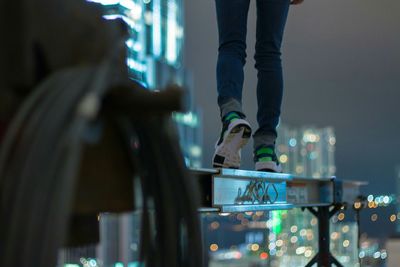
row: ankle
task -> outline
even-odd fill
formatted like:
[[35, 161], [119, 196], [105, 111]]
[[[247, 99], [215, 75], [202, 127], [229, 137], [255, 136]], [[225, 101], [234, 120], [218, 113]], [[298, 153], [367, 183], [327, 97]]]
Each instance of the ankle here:
[[224, 122], [232, 122], [238, 119], [242, 119], [244, 116], [241, 115], [241, 113], [234, 111], [232, 111], [228, 113], [222, 118], [223, 123]]

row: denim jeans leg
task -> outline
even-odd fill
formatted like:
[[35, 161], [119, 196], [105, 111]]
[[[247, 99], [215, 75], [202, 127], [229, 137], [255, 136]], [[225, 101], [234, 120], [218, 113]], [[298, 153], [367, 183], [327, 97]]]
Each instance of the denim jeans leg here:
[[256, 50], [255, 57], [258, 81], [257, 88], [257, 100], [258, 106], [257, 119], [259, 126], [258, 130], [254, 133], [254, 147], [255, 149], [261, 145], [273, 145], [277, 136], [276, 128], [279, 122], [280, 113], [283, 93], [283, 80], [281, 58], [281, 53], [280, 49], [289, 8], [290, 0], [257, 0], [257, 18], [256, 41]]
[[247, 20], [250, 0], [216, 0], [216, 5], [219, 39], [218, 58], [216, 72], [217, 80], [218, 102], [221, 113], [221, 117], [232, 111], [240, 112], [243, 116], [242, 105], [242, 92], [244, 80], [244, 74], [243, 70], [246, 60], [246, 44]]

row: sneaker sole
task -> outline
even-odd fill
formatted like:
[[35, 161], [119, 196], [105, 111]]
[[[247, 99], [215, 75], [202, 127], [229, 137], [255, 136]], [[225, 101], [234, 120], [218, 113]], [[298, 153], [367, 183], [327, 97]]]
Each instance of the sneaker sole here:
[[252, 131], [250, 125], [246, 121], [242, 120], [240, 121], [229, 130], [221, 144], [216, 146], [216, 149], [213, 158], [213, 168], [234, 168], [236, 169], [240, 167], [240, 151], [248, 142], [251, 136]]
[[282, 169], [281, 165], [277, 165], [275, 162], [271, 161], [272, 162], [256, 162], [255, 165], [255, 170], [258, 171], [271, 172], [282, 173]]

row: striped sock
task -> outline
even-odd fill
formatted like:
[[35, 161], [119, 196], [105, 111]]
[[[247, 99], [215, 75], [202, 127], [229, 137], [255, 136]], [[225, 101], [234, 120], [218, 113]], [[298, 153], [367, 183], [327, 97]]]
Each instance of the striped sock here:
[[232, 122], [238, 119], [241, 119], [241, 117], [238, 113], [233, 111], [234, 112], [230, 112], [224, 116], [223, 121], [226, 122], [224, 121]]

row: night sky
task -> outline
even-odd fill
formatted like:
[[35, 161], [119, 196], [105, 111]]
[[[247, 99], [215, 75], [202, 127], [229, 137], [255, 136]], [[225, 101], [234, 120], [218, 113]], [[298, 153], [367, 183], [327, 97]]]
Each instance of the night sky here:
[[[364, 194], [385, 194], [396, 193], [395, 174], [396, 165], [400, 165], [400, 14], [400, 1], [388, 0], [306, 0], [301, 6], [292, 6], [286, 29], [283, 48], [283, 58], [285, 81], [285, 93], [282, 111], [282, 122], [294, 126], [313, 125], [319, 127], [333, 126], [337, 137], [336, 152], [337, 176], [342, 179], [364, 180], [370, 183], [364, 190]], [[195, 89], [195, 98], [197, 106], [202, 109], [203, 117], [204, 167], [210, 167], [214, 144], [220, 132], [220, 122], [216, 99], [215, 69], [217, 50], [217, 33], [214, 0], [188, 0], [185, 2], [186, 22], [185, 65], [193, 73]], [[251, 1], [251, 5], [248, 23], [248, 58], [245, 72], [246, 78], [243, 97], [244, 110], [255, 131], [256, 97], [256, 73], [254, 69], [255, 15], [255, 1]], [[373, 236], [384, 237], [394, 233], [394, 224], [390, 223], [388, 217], [393, 210], [387, 209], [381, 222], [373, 224], [364, 219], [363, 230], [367, 230]], [[242, 153], [242, 168], [253, 169], [250, 143]]]

